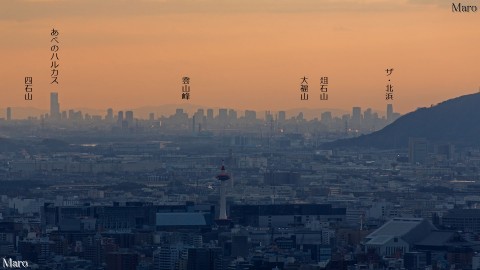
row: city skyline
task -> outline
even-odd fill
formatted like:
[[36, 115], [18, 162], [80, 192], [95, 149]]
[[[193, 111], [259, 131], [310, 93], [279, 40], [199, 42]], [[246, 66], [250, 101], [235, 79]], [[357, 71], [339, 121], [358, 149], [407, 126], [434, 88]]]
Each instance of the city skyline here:
[[[229, 114], [233, 111], [236, 116], [239, 111], [238, 117], [243, 117], [249, 112], [259, 113], [260, 119], [263, 112], [285, 119], [297, 116], [296, 113], [300, 113], [304, 114], [304, 110], [306, 110], [305, 119], [310, 120], [315, 118], [319, 118], [322, 114], [327, 113], [334, 117], [340, 117], [344, 115], [349, 115], [353, 118], [357, 118], [362, 117], [365, 112], [377, 114], [381, 119], [382, 117], [391, 119], [394, 114], [398, 117], [399, 113], [394, 111], [392, 103], [386, 104], [386, 110], [380, 110], [367, 107], [363, 107], [363, 111], [361, 106], [352, 106], [349, 111], [335, 108], [319, 108], [315, 109], [303, 108], [297, 108], [282, 110], [255, 110], [219, 107], [210, 107], [193, 104], [171, 104], [165, 105], [169, 108], [158, 114], [158, 109], [163, 109], [163, 105], [155, 106], [147, 106], [130, 109], [116, 109], [111, 107], [107, 107], [102, 109], [82, 108], [62, 108], [60, 105], [58, 92], [50, 92], [50, 99], [49, 110], [29, 107], [10, 107], [0, 108], [0, 119], [5, 116], [3, 119], [12, 120], [20, 120], [32, 117], [38, 117], [47, 116], [58, 120], [69, 118], [65, 116], [71, 111], [75, 111], [87, 114], [91, 116], [100, 116], [104, 119], [117, 118], [113, 116], [113, 112], [121, 113], [123, 119], [123, 113], [141, 111], [136, 116], [140, 115], [139, 119], [151, 119], [152, 115], [157, 118], [170, 116], [174, 114], [176, 110], [180, 109], [190, 116], [194, 116], [199, 110], [212, 110], [215, 117], [219, 117], [222, 111]], [[19, 109], [21, 116], [15, 117], [12, 113]], [[169, 109], [172, 112], [162, 113]], [[154, 111], [147, 111], [149, 109]]]
[[[0, 71], [6, 77], [0, 83], [4, 95], [1, 106], [46, 108], [48, 104], [48, 93], [54, 90], [64, 97], [63, 106], [70, 108], [88, 107], [105, 109], [107, 101], [118, 108], [149, 106], [157, 104], [188, 103], [201, 104], [207, 107], [233, 107], [241, 109], [268, 109], [275, 110], [304, 107], [309, 108], [327, 107], [348, 109], [354, 106], [381, 108], [385, 107], [386, 68], [394, 68], [391, 76], [394, 92], [393, 105], [403, 114], [453, 97], [476, 92], [480, 83], [476, 77], [480, 70], [475, 60], [480, 58], [476, 45], [480, 39], [479, 30], [472, 26], [479, 22], [475, 13], [454, 14], [451, 9], [451, 3], [406, 1], [285, 1], [273, 7], [265, 1], [253, 2], [184, 1], [180, 3], [171, 1], [105, 2], [71, 0], [67, 1], [8, 1], [1, 4], [0, 25], [3, 33], [10, 41], [1, 44], [0, 49], [10, 52], [5, 55], [5, 61], [12, 64], [1, 66]], [[50, 84], [50, 30], [58, 28], [60, 41], [58, 85], [53, 90]], [[319, 101], [321, 76], [329, 76], [329, 101]], [[33, 100], [24, 100], [23, 77], [33, 76]], [[310, 97], [308, 101], [300, 101], [300, 82], [304, 76], [309, 77]], [[181, 99], [183, 76], [191, 77], [191, 98], [187, 101]]]

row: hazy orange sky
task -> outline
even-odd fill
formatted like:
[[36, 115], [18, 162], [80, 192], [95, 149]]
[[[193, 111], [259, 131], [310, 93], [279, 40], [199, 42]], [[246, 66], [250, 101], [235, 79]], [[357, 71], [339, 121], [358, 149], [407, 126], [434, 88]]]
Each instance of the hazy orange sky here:
[[[1, 93], [0, 106], [49, 108], [49, 92], [58, 91], [62, 110], [75, 107], [127, 109], [145, 106], [188, 103], [208, 106], [244, 109], [275, 110], [304, 107], [309, 108], [339, 108], [348, 110], [355, 105], [385, 110], [386, 68], [394, 68], [391, 78], [394, 89], [394, 109], [403, 113], [461, 95], [477, 92], [480, 86], [480, 13], [452, 13], [450, 1], [413, 0], [139, 0], [1, 0], [0, 9]], [[52, 28], [59, 29], [59, 86], [50, 85], [51, 64], [50, 33]], [[321, 76], [329, 76], [329, 101], [319, 101]], [[191, 77], [191, 100], [181, 100], [182, 76]], [[27, 75], [33, 77], [33, 101], [24, 101], [24, 79]], [[309, 77], [309, 101], [300, 101], [300, 83], [303, 76]], [[465, 5], [480, 3], [477, 1], [460, 1]]]

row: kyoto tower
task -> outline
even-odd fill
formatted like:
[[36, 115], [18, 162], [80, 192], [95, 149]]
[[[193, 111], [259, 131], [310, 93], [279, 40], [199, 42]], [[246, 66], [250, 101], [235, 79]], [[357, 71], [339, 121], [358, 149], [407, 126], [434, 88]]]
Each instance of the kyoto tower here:
[[226, 184], [225, 182], [231, 178], [225, 171], [225, 167], [222, 160], [222, 165], [220, 174], [216, 175], [216, 179], [221, 181], [220, 188], [220, 202], [219, 217], [217, 221], [223, 222], [228, 221], [226, 213]]

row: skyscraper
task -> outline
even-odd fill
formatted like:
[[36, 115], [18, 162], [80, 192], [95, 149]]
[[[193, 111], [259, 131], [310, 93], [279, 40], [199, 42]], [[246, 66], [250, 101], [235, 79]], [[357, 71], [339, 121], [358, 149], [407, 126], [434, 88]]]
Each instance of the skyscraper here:
[[56, 92], [51, 92], [50, 95], [50, 117], [53, 119], [59, 120], [61, 115], [60, 114], [60, 107], [58, 99], [58, 93]]
[[6, 117], [7, 121], [10, 121], [12, 117], [12, 111], [11, 107], [7, 107], [6, 112]]
[[70, 120], [74, 120], [75, 118], [75, 111], [71, 109], [68, 111], [68, 119]]
[[361, 112], [361, 108], [359, 107], [353, 107], [352, 110], [352, 115], [351, 120], [352, 128], [358, 129], [359, 128], [360, 128], [361, 123], [362, 119]]
[[195, 130], [196, 126], [195, 117], [195, 113], [192, 117], [192, 134], [196, 135], [194, 134], [196, 134]]
[[128, 124], [128, 127], [133, 127], [134, 122], [134, 118], [133, 111], [126, 111], [125, 114], [125, 119]]
[[327, 111], [328, 112], [323, 112], [321, 115], [321, 122], [327, 126], [328, 128], [331, 124], [332, 122], [332, 116], [331, 112]]
[[107, 115], [105, 116], [105, 120], [110, 121], [108, 122], [112, 122], [114, 118], [113, 115], [113, 110], [114, 109], [111, 108], [107, 109]]
[[237, 120], [237, 112], [235, 110], [231, 109], [230, 109], [228, 113], [228, 117], [230, 122], [231, 123]]
[[270, 111], [265, 111], [265, 122], [269, 122], [273, 121], [273, 116]]
[[279, 111], [278, 114], [278, 121], [281, 122], [285, 122], [286, 120], [286, 112], [284, 111]]
[[202, 119], [206, 116], [205, 115], [204, 109], [197, 109], [197, 112], [195, 114], [197, 118]]
[[387, 117], [387, 122], [390, 123], [393, 121], [393, 105], [391, 104], [387, 104], [387, 112], [386, 119]]
[[218, 121], [223, 124], [225, 124], [227, 122], [228, 116], [228, 110], [226, 109], [219, 109]]
[[368, 131], [373, 131], [372, 129], [374, 125], [373, 116], [373, 112], [371, 108], [369, 108], [365, 110], [363, 114], [363, 118], [362, 129]]
[[118, 111], [117, 116], [117, 121], [120, 126], [122, 125], [124, 119], [122, 118], [124, 118], [124, 114], [123, 111]]
[[201, 130], [202, 125], [206, 126], [207, 120], [205, 116], [205, 114], [204, 109], [198, 109], [196, 113], [194, 115], [196, 119], [197, 125], [195, 128], [199, 127], [198, 128], [198, 132], [202, 131]]
[[207, 120], [209, 121], [213, 120], [214, 116], [213, 118], [213, 109], [207, 109]]

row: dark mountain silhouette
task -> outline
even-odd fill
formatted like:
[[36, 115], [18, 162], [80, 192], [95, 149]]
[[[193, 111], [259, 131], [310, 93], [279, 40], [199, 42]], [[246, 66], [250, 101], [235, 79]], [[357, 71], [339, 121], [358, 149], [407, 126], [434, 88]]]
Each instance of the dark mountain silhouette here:
[[390, 149], [394, 148], [407, 147], [408, 143], [409, 137], [417, 137], [426, 138], [429, 142], [436, 143], [453, 143], [458, 146], [480, 146], [480, 93], [476, 93], [448, 100], [431, 107], [418, 109], [401, 117], [391, 124], [379, 131], [369, 134], [350, 139], [344, 139], [325, 144], [326, 147], [368, 147]]

